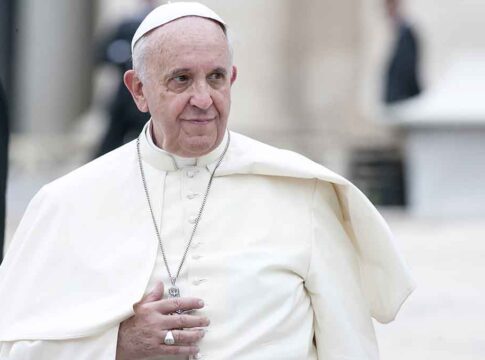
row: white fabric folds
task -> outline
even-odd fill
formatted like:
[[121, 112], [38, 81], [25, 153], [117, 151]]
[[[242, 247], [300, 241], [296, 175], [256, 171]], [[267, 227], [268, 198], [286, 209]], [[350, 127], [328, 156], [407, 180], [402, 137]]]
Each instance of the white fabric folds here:
[[[95, 335], [108, 330], [132, 314], [132, 306], [143, 296], [153, 269], [158, 249], [142, 186], [137, 162], [135, 141], [106, 155], [45, 186], [33, 199], [16, 233], [0, 271], [0, 307], [3, 311], [0, 317], [0, 341], [11, 341], [31, 339], [69, 339]], [[215, 187], [218, 178], [229, 177], [239, 174], [315, 179], [334, 185], [344, 217], [344, 226], [358, 256], [362, 286], [370, 313], [377, 320], [384, 323], [393, 320], [401, 305], [414, 287], [410, 274], [396, 248], [391, 234], [384, 220], [361, 192], [346, 180], [323, 167], [293, 152], [277, 149], [232, 132], [231, 142], [227, 153], [216, 174]], [[155, 165], [147, 161], [146, 167], [153, 169]]]

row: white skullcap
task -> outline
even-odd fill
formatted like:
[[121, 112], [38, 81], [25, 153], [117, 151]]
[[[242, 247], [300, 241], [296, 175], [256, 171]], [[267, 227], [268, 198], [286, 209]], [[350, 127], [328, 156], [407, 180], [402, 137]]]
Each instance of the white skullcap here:
[[225, 27], [224, 21], [213, 11], [204, 5], [196, 2], [176, 2], [162, 5], [154, 9], [147, 15], [139, 26], [134, 35], [132, 40], [131, 47], [132, 52], [137, 41], [147, 33], [156, 28], [179, 18], [190, 16], [196, 16], [215, 20]]

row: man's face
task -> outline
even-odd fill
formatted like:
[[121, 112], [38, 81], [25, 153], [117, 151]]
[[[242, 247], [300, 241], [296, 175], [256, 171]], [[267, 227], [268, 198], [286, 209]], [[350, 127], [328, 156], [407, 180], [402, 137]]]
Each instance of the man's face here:
[[149, 111], [152, 117], [154, 139], [159, 147], [180, 156], [195, 157], [208, 153], [220, 144], [224, 136], [230, 109], [230, 94], [231, 86], [236, 76], [236, 69], [232, 66], [230, 53], [225, 35], [218, 24], [210, 20], [197, 17], [185, 17], [167, 24], [148, 35], [147, 54], [144, 62], [145, 74], [139, 89], [141, 97], [135, 99], [140, 110]]
[[385, 1], [386, 7], [386, 9], [389, 17], [394, 20], [397, 18], [398, 12], [399, 0], [387, 0]]

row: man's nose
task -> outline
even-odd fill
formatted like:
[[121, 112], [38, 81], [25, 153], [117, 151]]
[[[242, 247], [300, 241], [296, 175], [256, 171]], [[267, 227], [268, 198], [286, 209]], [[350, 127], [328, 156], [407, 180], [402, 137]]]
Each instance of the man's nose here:
[[213, 103], [210, 86], [206, 83], [194, 83], [192, 94], [190, 100], [190, 105], [191, 105], [203, 110], [207, 110]]

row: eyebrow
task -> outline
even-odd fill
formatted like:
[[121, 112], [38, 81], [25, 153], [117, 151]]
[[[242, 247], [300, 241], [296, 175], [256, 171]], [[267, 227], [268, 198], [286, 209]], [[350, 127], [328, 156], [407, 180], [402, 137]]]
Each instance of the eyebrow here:
[[[188, 73], [191, 71], [189, 68], [176, 68], [168, 73], [163, 80], [167, 81], [177, 76]], [[212, 73], [216, 72], [221, 73], [226, 76], [228, 72], [224, 67], [217, 67], [210, 72]]]
[[166, 75], [164, 79], [166, 81], [170, 80], [170, 79], [179, 75], [184, 74], [191, 71], [190, 70], [189, 68], [178, 68], [173, 70]]
[[224, 74], [222, 75], [227, 75], [227, 70], [225, 68], [221, 67], [219, 67], [215, 68], [212, 72], [211, 70], [212, 74], [214, 72], [218, 72]]

